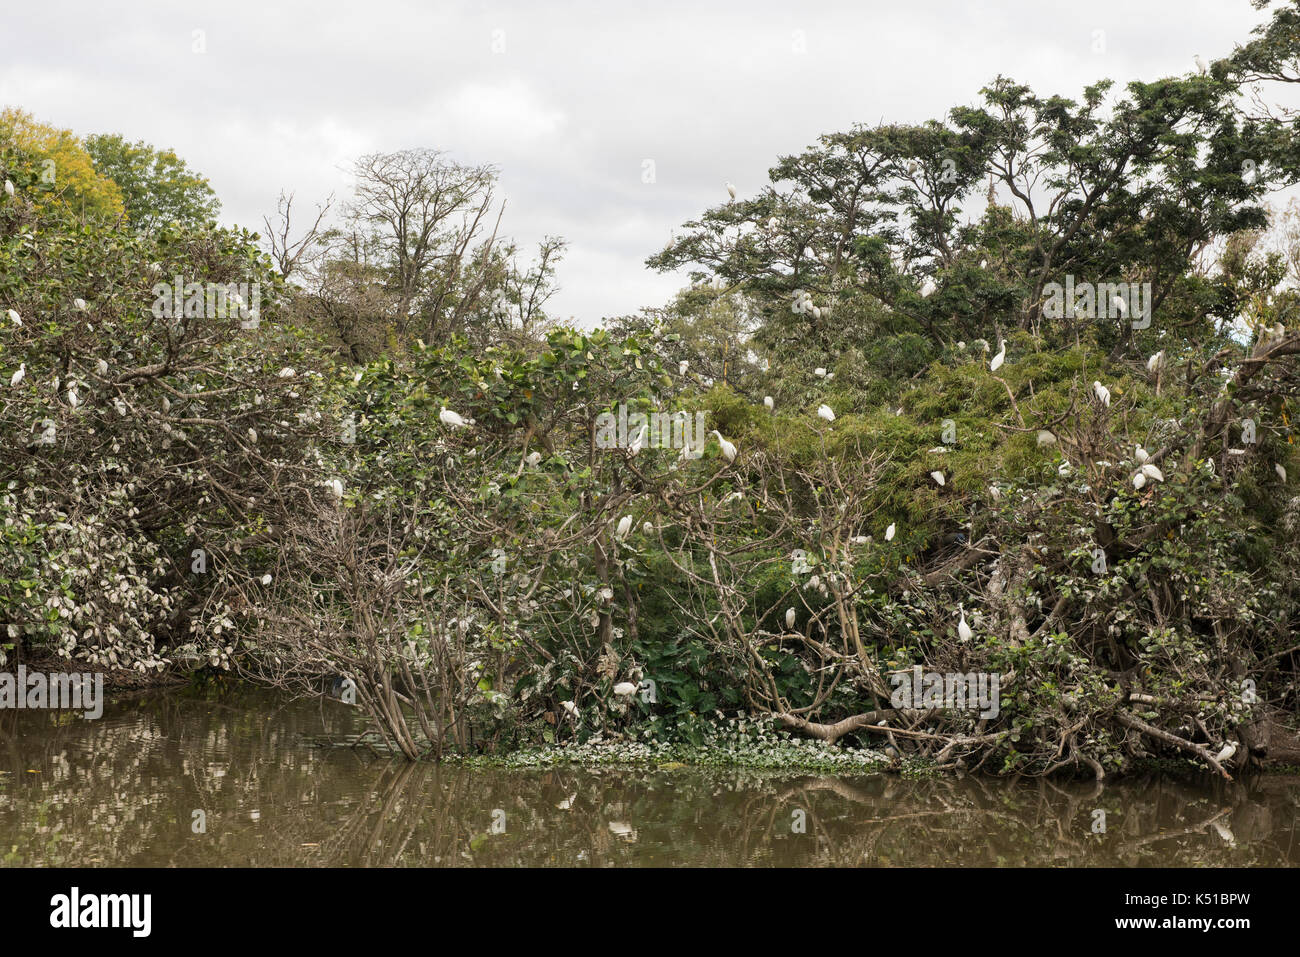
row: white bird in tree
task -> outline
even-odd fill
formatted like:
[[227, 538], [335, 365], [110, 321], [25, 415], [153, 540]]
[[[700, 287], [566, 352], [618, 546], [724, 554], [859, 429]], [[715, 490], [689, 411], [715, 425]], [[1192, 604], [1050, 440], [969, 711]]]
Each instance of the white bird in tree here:
[[1145, 464], [1150, 458], [1149, 453], [1139, 444], [1135, 449], [1135, 459], [1139, 465]]
[[1002, 497], [1002, 489], [996, 485], [989, 485], [989, 492], [992, 499], [998, 500]]
[[689, 360], [683, 360], [679, 362], [679, 375], [683, 377], [686, 373], [689, 366]]
[[1094, 394], [1099, 402], [1104, 406], [1108, 408], [1110, 404], [1111, 394], [1108, 388], [1098, 381], [1094, 379], [1093, 388]]
[[1276, 474], [1278, 475], [1283, 483], [1287, 483], [1287, 473], [1285, 467], [1279, 463], [1274, 466]]
[[539, 451], [530, 452], [526, 458], [527, 464], [531, 467], [536, 467], [542, 460], [542, 455]]
[[655, 530], [654, 526], [651, 522], [647, 521], [643, 523], [642, 530], [644, 534], [648, 535], [652, 535]]
[[1216, 754], [1215, 759], [1220, 764], [1230, 759], [1235, 755], [1237, 748], [1236, 742], [1229, 742]]
[[463, 428], [467, 426], [466, 421], [457, 413], [444, 407], [440, 410], [439, 417], [440, 422], [452, 428]]
[[1194, 57], [1194, 62], [1199, 74], [1203, 76], [1208, 74], [1209, 70], [1208, 64], [1206, 62], [1198, 53]]
[[628, 697], [636, 693], [637, 689], [637, 685], [630, 682], [621, 682], [613, 686], [613, 693], [619, 697]]
[[724, 184], [731, 200], [735, 199], [737, 195], [737, 189], [735, 185], [729, 181]]
[[625, 515], [618, 522], [615, 532], [615, 539], [619, 541], [623, 541], [630, 530], [633, 520], [631, 515]]
[[109, 368], [107, 361], [101, 358], [96, 363], [96, 372], [101, 377], [108, 376]]
[[257, 444], [258, 440], [258, 434], [255, 429], [250, 427], [247, 431], [247, 435], [249, 439], [252, 444]]
[[973, 632], [966, 620], [964, 614], [964, 608], [961, 611], [961, 617], [957, 628], [959, 637], [961, 641], [966, 642], [970, 640], [973, 636]]
[[930, 476], [938, 485], [943, 486], [947, 483], [943, 472], [939, 471], [931, 471]]
[[787, 630], [793, 630], [796, 622], [796, 609], [793, 607], [789, 607], [785, 613], [785, 623]]
[[12, 375], [10, 381], [10, 387], [17, 387], [24, 379], [26, 374], [25, 363], [20, 363], [19, 368]]
[[719, 430], [714, 430], [710, 433], [716, 437], [723, 455], [728, 462], [734, 462], [737, 455], [737, 449], [735, 445], [721, 436]]
[[579, 716], [579, 711], [574, 701], [570, 700], [568, 700], [561, 702], [562, 708], [572, 717], [576, 720]]
[[79, 311], [85, 312], [88, 308], [88, 305], [84, 299], [78, 298], [74, 298], [74, 307]]
[[896, 533], [896, 523], [891, 523], [887, 528], [885, 534], [885, 541], [892, 541]]
[[260, 580], [261, 584], [264, 586], [269, 586], [272, 582], [273, 579], [271, 574], [268, 573], [263, 575]]
[[937, 290], [937, 285], [932, 277], [927, 277], [921, 287], [920, 293], [923, 298], [927, 298]]
[[16, 327], [20, 327], [23, 325], [20, 314], [12, 308], [7, 311], [7, 315], [11, 323]]
[[295, 370], [291, 367], [284, 367], [278, 372], [278, 377], [284, 379], [294, 377], [296, 374]]
[[1134, 474], [1132, 481], [1134, 488], [1139, 490], [1145, 486], [1147, 480], [1146, 476], [1143, 472], [1139, 471]]
[[648, 431], [648, 426], [643, 424], [630, 444], [628, 449], [629, 455], [634, 457], [645, 447]]
[[1147, 462], [1141, 466], [1140, 472], [1150, 479], [1160, 482], [1164, 482], [1164, 477], [1162, 471], [1154, 464]]
[[69, 381], [66, 391], [66, 398], [70, 408], [75, 410], [80, 403], [75, 381]]
[[341, 500], [344, 493], [344, 487], [342, 482], [339, 478], [334, 478], [325, 483], [327, 487], [336, 500]]
[[823, 367], [818, 367], [814, 369], [814, 374], [816, 377], [823, 378], [827, 375], [827, 370]]
[[766, 395], [763, 401], [763, 406], [770, 411], [774, 411], [774, 401], [772, 396]]
[[1165, 354], [1164, 350], [1160, 350], [1148, 359], [1146, 365], [1148, 372], [1153, 373], [1157, 372], [1162, 367], [1165, 358]]
[[5, 179], [4, 184], [4, 190], [7, 196], [12, 197], [15, 195], [15, 188], [11, 180]]
[[1000, 351], [994, 356], [990, 362], [990, 371], [997, 371], [1004, 364], [1006, 357], [1006, 346], [1005, 339], [1000, 339]]
[[47, 418], [42, 421], [43, 430], [37, 438], [35, 443], [39, 446], [51, 446], [55, 444], [56, 440], [56, 426], [53, 420]]
[[835, 414], [831, 408], [825, 404], [818, 406], [817, 415], [824, 420], [828, 422], [833, 422], [835, 418]]

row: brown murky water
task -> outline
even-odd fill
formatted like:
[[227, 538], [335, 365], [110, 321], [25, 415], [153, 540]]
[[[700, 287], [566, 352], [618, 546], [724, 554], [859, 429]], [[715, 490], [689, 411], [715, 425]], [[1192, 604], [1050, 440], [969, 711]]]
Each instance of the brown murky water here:
[[[490, 770], [413, 765], [352, 750], [318, 747], [316, 736], [353, 731], [353, 713], [333, 701], [284, 701], [258, 692], [204, 699], [189, 692], [157, 692], [109, 702], [100, 720], [47, 712], [0, 712], [0, 862], [11, 865], [203, 866], [383, 865], [500, 866], [1036, 865], [1271, 865], [1300, 863], [1300, 777], [1269, 777], [1238, 783], [1147, 776], [1104, 786], [965, 777], [915, 780], [889, 775], [838, 777], [745, 770], [578, 768], [543, 771]], [[1096, 810], [1106, 811], [1105, 833], [1093, 833]], [[206, 833], [195, 833], [196, 810], [204, 813]]]

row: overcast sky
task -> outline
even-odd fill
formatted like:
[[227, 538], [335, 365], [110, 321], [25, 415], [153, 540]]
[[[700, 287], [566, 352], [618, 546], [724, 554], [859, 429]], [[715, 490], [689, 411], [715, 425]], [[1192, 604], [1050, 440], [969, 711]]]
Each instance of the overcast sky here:
[[[679, 224], [725, 198], [724, 182], [733, 181], [743, 195], [758, 191], [778, 156], [801, 150], [820, 134], [862, 123], [922, 121], [976, 100], [979, 88], [1000, 72], [1042, 91], [1076, 96], [1085, 84], [1106, 76], [1120, 83], [1190, 71], [1193, 56], [1222, 57], [1264, 17], [1245, 0], [998, 0], [933, 0], [806, 2], [483, 3], [315, 0], [309, 3], [70, 0], [6, 1], [0, 20], [0, 102], [81, 134], [112, 131], [173, 149], [209, 179], [223, 202], [223, 221], [258, 228], [282, 188], [296, 191], [301, 204], [350, 192], [346, 164], [364, 152], [423, 146], [444, 149], [461, 161], [497, 163], [508, 204], [504, 229], [526, 246], [555, 233], [571, 242], [551, 311], [584, 324], [664, 302], [685, 280], [648, 271], [643, 264]], [[643, 183], [644, 161], [654, 161], [654, 183]], [[194, 52], [199, 29], [206, 52]]]

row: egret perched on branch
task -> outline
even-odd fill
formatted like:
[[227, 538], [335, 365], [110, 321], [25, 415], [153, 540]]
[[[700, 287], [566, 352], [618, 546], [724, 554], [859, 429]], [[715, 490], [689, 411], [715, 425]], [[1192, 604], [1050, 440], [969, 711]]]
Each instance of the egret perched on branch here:
[[828, 422], [833, 422], [835, 418], [835, 414], [831, 408], [825, 404], [818, 406], [817, 415], [824, 420]]
[[1134, 474], [1132, 481], [1134, 488], [1139, 490], [1145, 486], [1147, 480], [1145, 474], [1139, 471]]
[[654, 526], [651, 522], [647, 521], [643, 523], [642, 530], [644, 534], [648, 535], [652, 535], [655, 530]]
[[8, 310], [7, 315], [12, 324], [16, 327], [21, 327], [23, 324], [19, 313], [12, 308]]
[[1006, 346], [1005, 339], [1000, 339], [1000, 351], [994, 356], [990, 362], [990, 371], [996, 371], [1004, 364], [1006, 357]]
[[526, 458], [527, 464], [532, 467], [539, 465], [542, 459], [542, 454], [538, 451], [532, 451]]
[[66, 392], [66, 398], [70, 408], [75, 410], [79, 404], [79, 397], [76, 389], [76, 385], [75, 381], [69, 381]]
[[997, 500], [1001, 499], [1002, 491], [998, 485], [989, 485], [989, 492], [992, 499]]
[[108, 375], [109, 369], [107, 361], [101, 358], [96, 362], [96, 371], [99, 376], [104, 377]]
[[628, 451], [630, 456], [636, 456], [645, 445], [648, 431], [648, 426], [643, 424], [639, 429], [635, 437], [630, 444]]
[[774, 401], [772, 396], [766, 395], [764, 398], [763, 403], [766, 409], [770, 411], [774, 411]]
[[292, 367], [284, 367], [278, 372], [278, 377], [284, 379], [294, 377], [296, 373]]
[[574, 701], [570, 700], [562, 701], [561, 705], [566, 712], [576, 720], [579, 716], [579, 711]]
[[247, 431], [247, 436], [252, 444], [257, 444], [258, 440], [258, 434], [255, 429], [250, 427]]
[[457, 413], [444, 407], [439, 414], [439, 419], [443, 424], [453, 428], [462, 428], [467, 426], [466, 421]]
[[943, 486], [946, 484], [945, 475], [940, 471], [931, 471], [930, 476], [938, 485]]
[[1164, 482], [1164, 477], [1162, 471], [1155, 465], [1149, 462], [1142, 464], [1140, 471], [1148, 478], [1160, 482]]
[[959, 637], [961, 641], [966, 642], [970, 640], [973, 636], [973, 632], [966, 620], [964, 614], [964, 608], [961, 611], [961, 617], [957, 628]]
[[683, 360], [679, 362], [679, 375], [683, 377], [686, 373], [689, 366], [689, 360]]
[[337, 500], [341, 500], [344, 493], [344, 487], [342, 482], [338, 478], [334, 478], [325, 483], [333, 496]]
[[631, 527], [633, 519], [631, 515], [625, 515], [618, 522], [615, 532], [615, 539], [622, 542], [626, 537]]
[[85, 300], [80, 298], [74, 298], [74, 307], [79, 311], [85, 312], [89, 308]]
[[724, 184], [731, 200], [735, 199], [737, 195], [737, 189], [735, 185], [729, 181]]
[[1215, 759], [1220, 764], [1231, 759], [1235, 755], [1237, 748], [1236, 742], [1229, 742], [1216, 754]]
[[1100, 381], [1094, 380], [1093, 387], [1094, 394], [1099, 402], [1104, 406], [1108, 408], [1110, 404], [1111, 394], [1108, 388], [1103, 385]]
[[1287, 473], [1285, 468], [1279, 463], [1274, 466], [1276, 472], [1283, 483], [1287, 483]]
[[25, 363], [20, 363], [19, 369], [15, 371], [11, 377], [10, 382], [10, 387], [16, 387], [22, 382], [26, 374]]
[[927, 298], [937, 290], [937, 285], [932, 277], [927, 277], [921, 288], [920, 293], [923, 298]]
[[814, 369], [814, 374], [816, 377], [823, 378], [827, 375], [827, 370], [823, 367], [818, 367]]
[[716, 437], [723, 455], [728, 462], [734, 462], [737, 454], [737, 449], [735, 445], [721, 436], [719, 430], [714, 430], [710, 433]]
[[12, 197], [15, 195], [15, 188], [10, 180], [6, 179], [4, 182], [4, 190], [7, 196]]
[[794, 607], [789, 607], [785, 613], [785, 623], [787, 630], [793, 630], [796, 622], [796, 611]]
[[619, 697], [628, 697], [636, 693], [637, 689], [637, 685], [630, 682], [621, 682], [613, 686], [613, 693]]
[[1208, 64], [1206, 62], [1198, 53], [1194, 57], [1194, 62], [1199, 74], [1203, 76], [1208, 74], [1209, 70]]
[[263, 575], [260, 580], [260, 583], [264, 586], [269, 586], [272, 582], [273, 578], [271, 574], [268, 573]]
[[1135, 459], [1139, 465], [1145, 464], [1150, 458], [1149, 453], [1139, 444], [1135, 449]]
[[887, 528], [885, 534], [885, 541], [892, 541], [896, 533], [896, 523], [891, 523]]
[[1157, 372], [1162, 367], [1165, 358], [1165, 354], [1164, 350], [1160, 350], [1148, 359], [1146, 365], [1148, 372], [1153, 373]]

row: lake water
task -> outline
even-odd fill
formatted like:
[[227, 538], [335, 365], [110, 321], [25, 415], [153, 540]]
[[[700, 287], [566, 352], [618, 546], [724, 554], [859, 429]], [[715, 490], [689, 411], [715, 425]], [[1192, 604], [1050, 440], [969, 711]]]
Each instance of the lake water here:
[[[1269, 776], [1242, 782], [1150, 776], [1106, 784], [966, 777], [910, 779], [890, 774], [839, 777], [746, 770], [611, 767], [514, 770], [408, 763], [348, 748], [321, 747], [319, 738], [358, 731], [355, 712], [332, 700], [288, 701], [258, 691], [202, 696], [186, 690], [153, 692], [108, 701], [102, 719], [39, 711], [0, 711], [0, 862], [15, 865], [207, 866], [416, 865], [461, 866], [869, 865], [1230, 866], [1300, 864], [1300, 777]], [[1105, 811], [1105, 833], [1093, 833], [1098, 811]]]

